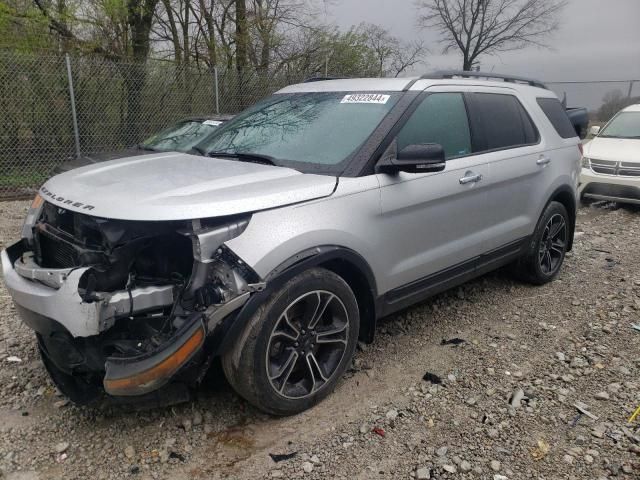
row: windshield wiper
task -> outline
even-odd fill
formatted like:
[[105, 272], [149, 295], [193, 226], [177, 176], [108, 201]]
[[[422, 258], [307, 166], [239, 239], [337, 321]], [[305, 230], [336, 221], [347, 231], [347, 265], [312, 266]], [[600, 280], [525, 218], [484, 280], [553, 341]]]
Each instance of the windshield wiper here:
[[206, 155], [210, 157], [231, 158], [241, 161], [255, 163], [278, 166], [277, 160], [270, 156], [266, 155], [247, 152], [214, 152], [207, 152]]
[[190, 149], [195, 152], [199, 155], [203, 156], [207, 156], [207, 155], [206, 151], [202, 148], [198, 146], [194, 146]]

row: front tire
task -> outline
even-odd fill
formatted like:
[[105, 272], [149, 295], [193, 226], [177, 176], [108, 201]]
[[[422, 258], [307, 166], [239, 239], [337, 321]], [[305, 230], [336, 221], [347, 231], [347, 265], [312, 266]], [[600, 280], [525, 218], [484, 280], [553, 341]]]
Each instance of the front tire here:
[[67, 373], [61, 369], [50, 359], [46, 349], [46, 345], [41, 334], [36, 333], [38, 348], [42, 361], [50, 378], [60, 392], [77, 405], [88, 405], [93, 403], [100, 399], [104, 393], [101, 384], [85, 375]]
[[564, 205], [553, 200], [546, 208], [540, 218], [526, 252], [517, 265], [519, 276], [525, 280], [536, 285], [541, 285], [552, 281], [558, 274], [563, 263], [568, 246], [571, 232], [568, 213]]
[[359, 330], [359, 313], [356, 299], [350, 287], [341, 277], [326, 269], [314, 268], [295, 276], [270, 296], [251, 318], [237, 342], [222, 358], [223, 369], [228, 380], [237, 393], [261, 410], [276, 415], [293, 415], [314, 406], [331, 392], [351, 362], [356, 347]]

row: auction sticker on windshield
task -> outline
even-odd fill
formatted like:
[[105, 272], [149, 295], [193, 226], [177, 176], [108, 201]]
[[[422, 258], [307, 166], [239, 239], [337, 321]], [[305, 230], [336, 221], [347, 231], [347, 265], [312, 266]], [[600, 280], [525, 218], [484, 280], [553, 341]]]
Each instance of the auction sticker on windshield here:
[[340, 103], [365, 103], [382, 104], [386, 104], [390, 97], [390, 95], [380, 94], [348, 94], [343, 97]]

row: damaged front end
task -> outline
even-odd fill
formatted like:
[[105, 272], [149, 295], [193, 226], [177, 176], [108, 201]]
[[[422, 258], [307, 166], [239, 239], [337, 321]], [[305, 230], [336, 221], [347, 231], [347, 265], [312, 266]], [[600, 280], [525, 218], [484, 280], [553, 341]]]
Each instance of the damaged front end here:
[[36, 331], [44, 363], [57, 386], [76, 403], [89, 403], [104, 392], [115, 397], [147, 396], [168, 384], [188, 386], [199, 382], [208, 368], [237, 310], [245, 304], [252, 292], [263, 289], [264, 285], [256, 273], [225, 246], [225, 242], [240, 235], [248, 225], [249, 216], [161, 222], [104, 219], [64, 209], [49, 203], [34, 202], [23, 231], [23, 239], [1, 253], [5, 283], [24, 322]]

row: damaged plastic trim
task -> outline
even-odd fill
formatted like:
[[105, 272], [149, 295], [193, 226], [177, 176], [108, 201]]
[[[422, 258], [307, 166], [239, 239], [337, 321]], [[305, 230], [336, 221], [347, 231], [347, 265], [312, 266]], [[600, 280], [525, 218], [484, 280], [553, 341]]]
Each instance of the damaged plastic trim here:
[[152, 353], [133, 358], [108, 358], [106, 364], [106, 374], [103, 381], [103, 386], [108, 394], [116, 396], [133, 396], [142, 395], [158, 389], [168, 383], [175, 374], [201, 350], [206, 337], [206, 330], [201, 314], [195, 314], [194, 319], [190, 322], [160, 349]]
[[204, 313], [193, 313], [190, 318], [178, 332], [162, 346], [150, 353], [134, 357], [114, 357], [107, 359], [105, 366], [106, 374], [103, 380], [103, 386], [108, 394], [116, 396], [134, 396], [147, 394], [164, 386], [199, 352], [204, 345], [206, 338], [212, 334], [226, 317], [244, 305], [250, 297], [248, 292], [222, 304], [212, 305]]
[[205, 312], [205, 316], [207, 319], [207, 325], [210, 332], [214, 331], [221, 322], [229, 315], [244, 305], [248, 300], [251, 292], [246, 292], [230, 300], [223, 304], [211, 305]]
[[53, 269], [42, 268], [37, 265], [34, 260], [34, 256], [33, 252], [25, 252], [22, 257], [17, 260], [14, 264], [14, 268], [17, 273], [24, 278], [40, 282], [52, 288], [58, 289], [61, 288], [69, 275], [74, 270], [73, 268]]

